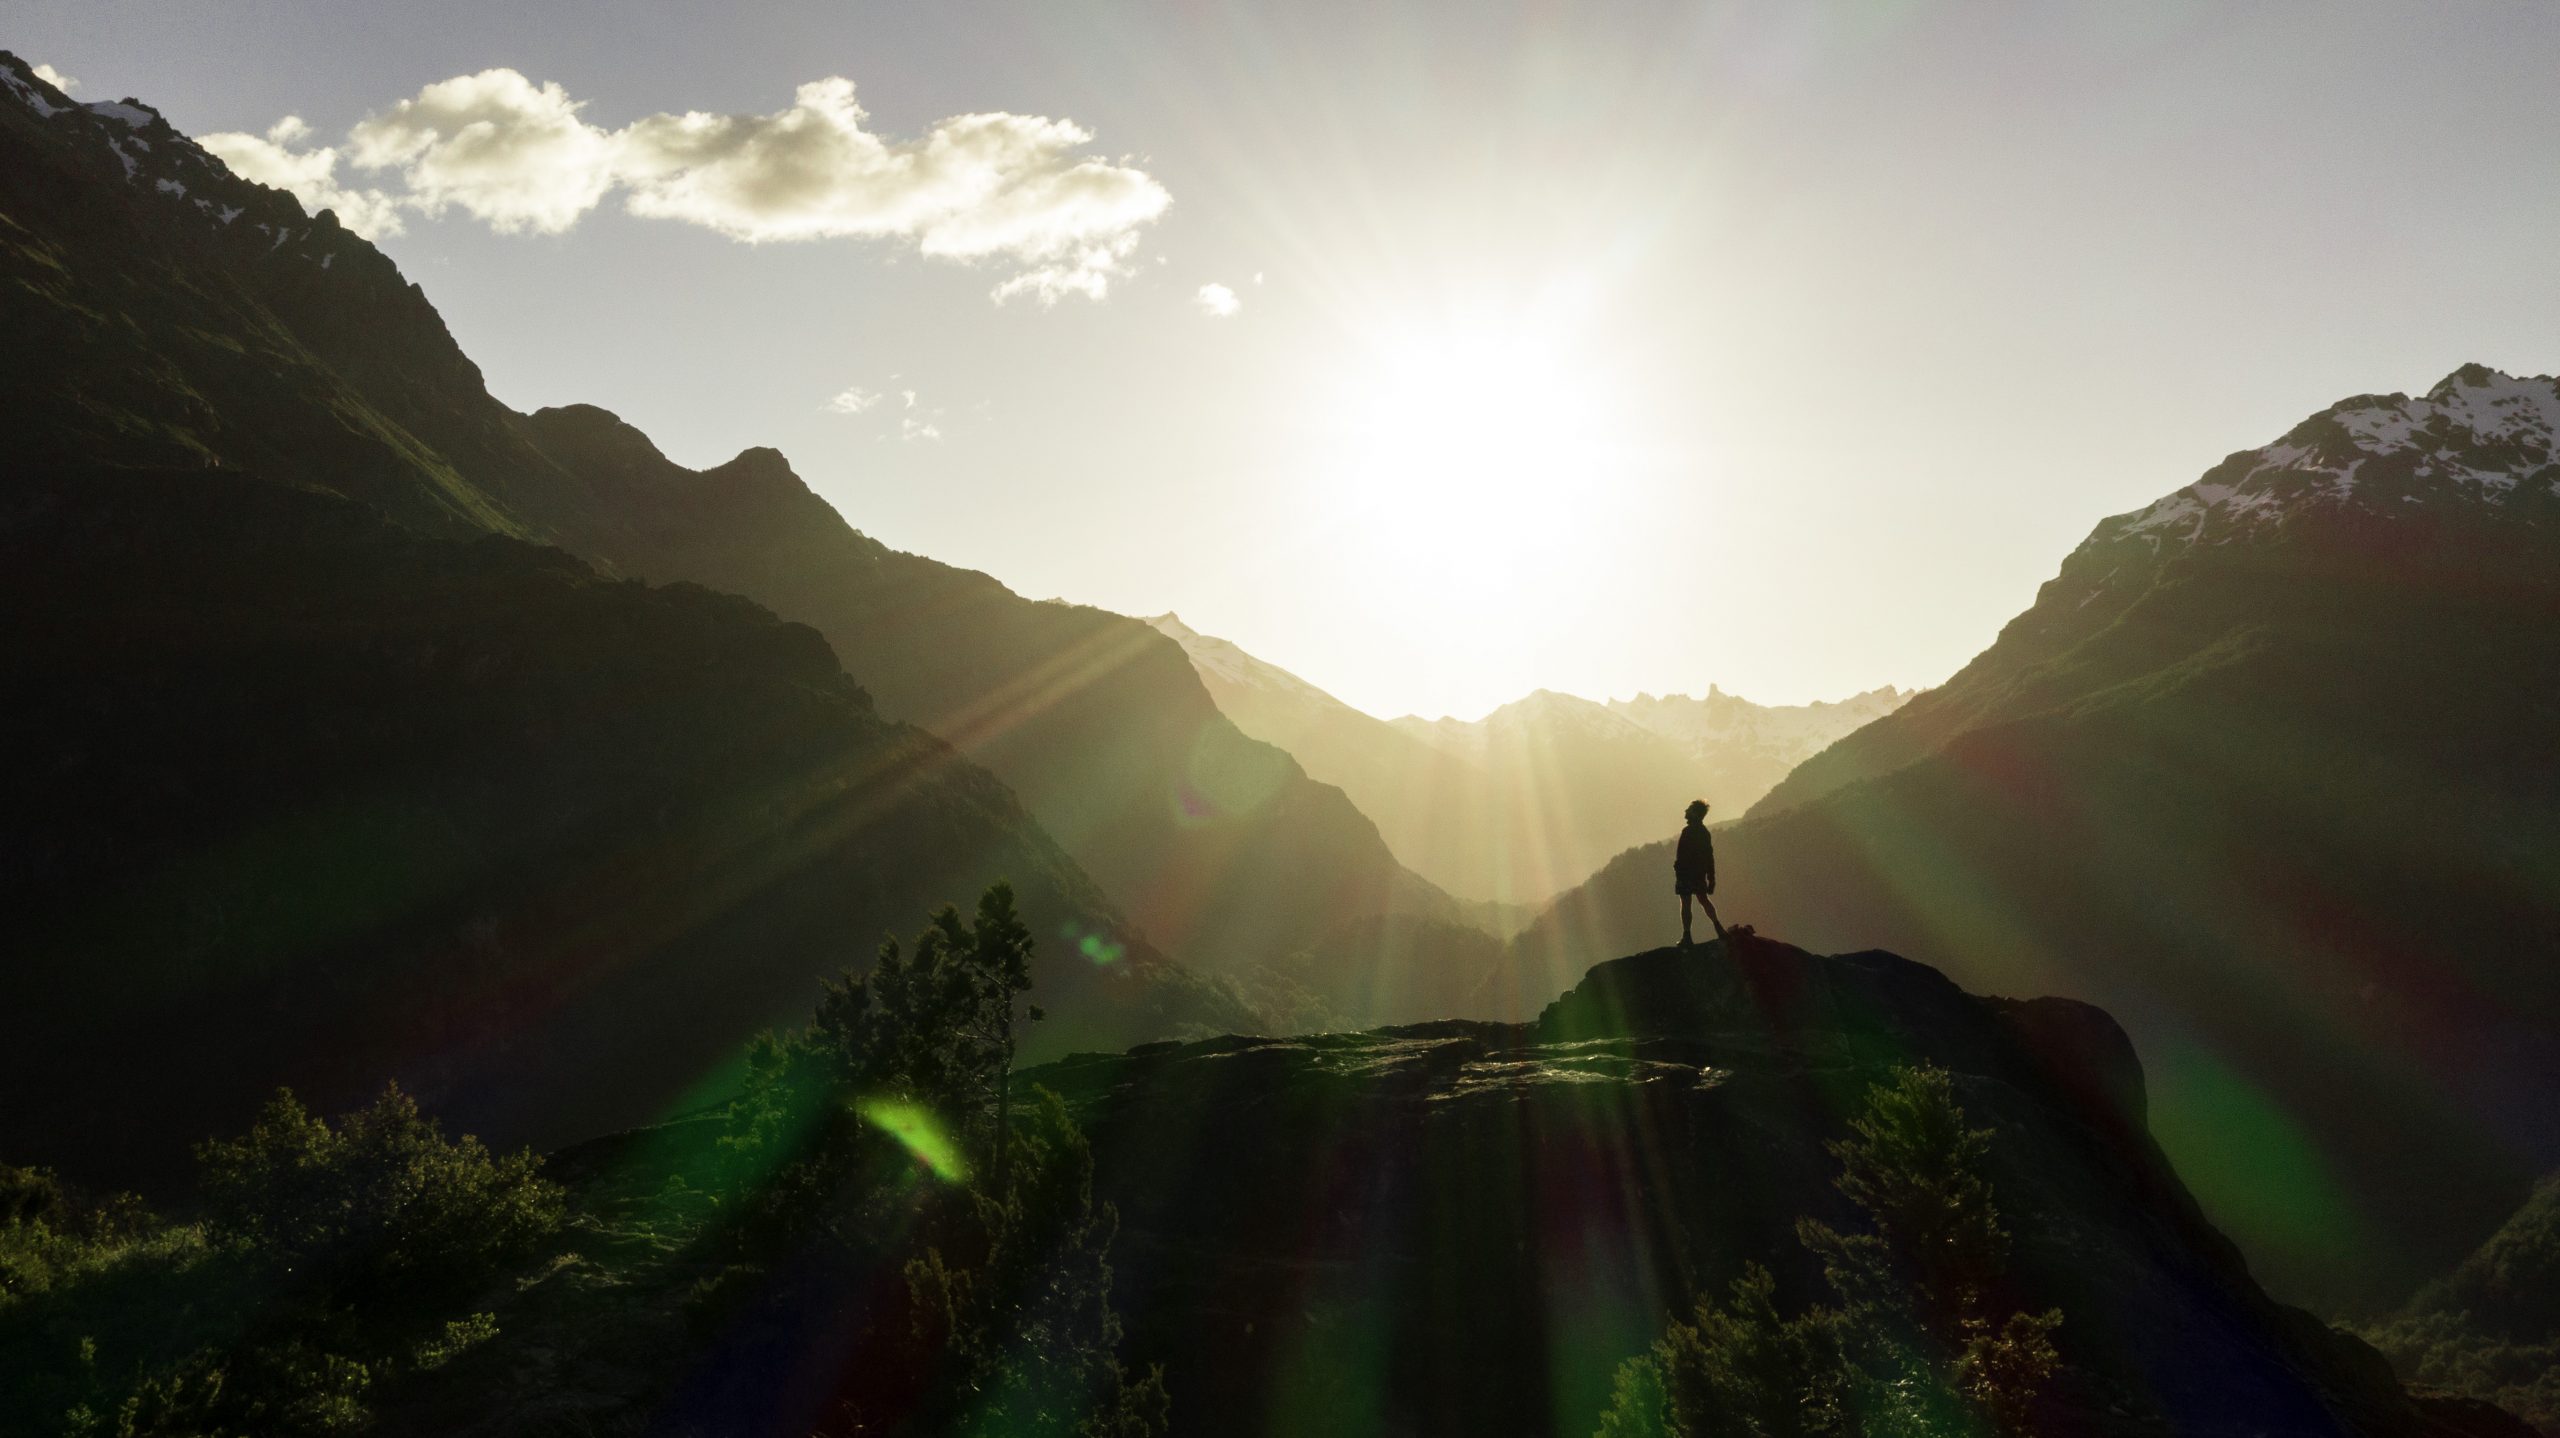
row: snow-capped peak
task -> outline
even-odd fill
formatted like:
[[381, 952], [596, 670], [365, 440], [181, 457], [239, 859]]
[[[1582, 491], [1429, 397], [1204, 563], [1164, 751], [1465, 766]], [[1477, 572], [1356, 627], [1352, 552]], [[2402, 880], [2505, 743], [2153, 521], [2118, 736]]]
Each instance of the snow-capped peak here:
[[2132, 514], [2108, 520], [2091, 537], [2092, 544], [2139, 538], [2156, 548], [2225, 543], [2248, 537], [2306, 508], [2351, 506], [2387, 517], [2445, 503], [2501, 506], [2524, 487], [2560, 497], [2560, 378], [2510, 375], [2478, 365], [2465, 365], [2417, 398], [2395, 393], [2351, 398], [2304, 422], [2275, 443], [2233, 455], [2197, 481]]

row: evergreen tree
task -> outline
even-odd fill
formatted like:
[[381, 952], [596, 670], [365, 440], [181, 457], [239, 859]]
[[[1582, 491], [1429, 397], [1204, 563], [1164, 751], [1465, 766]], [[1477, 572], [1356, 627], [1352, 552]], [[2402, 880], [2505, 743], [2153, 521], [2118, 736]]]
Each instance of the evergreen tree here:
[[1703, 1297], [1688, 1321], [1675, 1321], [1650, 1352], [1622, 1365], [1599, 1438], [1842, 1438], [2022, 1432], [2037, 1388], [2059, 1364], [2049, 1336], [2062, 1320], [2058, 1310], [2031, 1315], [2002, 1303], [2009, 1243], [1985, 1171], [1992, 1133], [1968, 1128], [1946, 1071], [1925, 1066], [1897, 1069], [1891, 1083], [1871, 1086], [1866, 1109], [1831, 1151], [1843, 1164], [1836, 1185], [1866, 1216], [1872, 1231], [1846, 1235], [1811, 1219], [1798, 1223], [1799, 1238], [1818, 1258], [1841, 1305], [1787, 1318], [1775, 1306], [1775, 1282], [1764, 1267], [1748, 1264], [1723, 1304]]

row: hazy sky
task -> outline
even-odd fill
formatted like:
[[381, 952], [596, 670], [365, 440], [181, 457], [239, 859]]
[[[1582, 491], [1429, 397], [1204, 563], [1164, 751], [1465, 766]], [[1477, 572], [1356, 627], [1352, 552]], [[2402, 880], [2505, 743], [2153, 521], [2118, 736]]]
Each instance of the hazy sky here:
[[191, 133], [276, 134], [275, 154], [384, 206], [382, 240], [512, 405], [603, 404], [697, 467], [771, 444], [863, 531], [1045, 596], [1182, 616], [1379, 713], [1473, 714], [1542, 686], [1598, 697], [1722, 687], [1773, 702], [1940, 680], [1985, 645], [2087, 531], [2350, 393], [2421, 389], [2467, 359], [2538, 374], [2560, 367], [2560, 7], [2545, 0], [2275, 3], [1460, 4], [1286, 3], [353, 3], [349, 0], [17, 0], [0, 43], [78, 80], [83, 100], [139, 95]]

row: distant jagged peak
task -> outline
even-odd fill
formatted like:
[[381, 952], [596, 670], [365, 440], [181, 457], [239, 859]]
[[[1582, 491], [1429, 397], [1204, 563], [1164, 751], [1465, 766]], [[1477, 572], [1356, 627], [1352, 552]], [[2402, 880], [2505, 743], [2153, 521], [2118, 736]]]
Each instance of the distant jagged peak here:
[[1230, 640], [1201, 633], [1170, 611], [1141, 621], [1180, 645], [1205, 680], [1235, 688], [1285, 692], [1330, 706], [1340, 704], [1339, 700], [1288, 670], [1257, 657]]
[[2513, 507], [2520, 493], [2539, 501], [2560, 496], [2560, 377], [2513, 375], [2476, 363], [2461, 366], [2417, 398], [2398, 393], [2353, 396], [2303, 421], [2272, 444], [2234, 454], [2196, 481], [2142, 509], [2101, 522], [2082, 549], [2136, 540], [2157, 551], [2229, 543], [2280, 530], [2289, 516], [2307, 510], [2353, 508], [2384, 519], [2433, 513], [2446, 504], [2489, 509]]

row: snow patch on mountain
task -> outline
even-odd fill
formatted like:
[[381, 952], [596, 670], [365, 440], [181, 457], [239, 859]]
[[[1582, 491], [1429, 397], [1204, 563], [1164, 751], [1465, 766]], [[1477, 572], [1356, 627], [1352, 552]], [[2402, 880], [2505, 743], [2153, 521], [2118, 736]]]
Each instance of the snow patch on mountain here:
[[16, 66], [0, 62], [0, 86], [43, 119], [76, 107], [68, 98], [29, 72], [22, 74]]
[[309, 223], [313, 219], [290, 194], [244, 180], [187, 136], [170, 127], [158, 111], [133, 99], [75, 103], [18, 56], [0, 51], [0, 90], [30, 110], [67, 156], [87, 151], [103, 165], [110, 156], [140, 203], [185, 209], [204, 222], [208, 236], [219, 237], [245, 214], [258, 221], [242, 228], [261, 237], [256, 253], [280, 263], [307, 263], [325, 272], [341, 251], [356, 252], [361, 242], [342, 231]]
[[88, 112], [126, 125], [135, 129], [145, 129], [160, 118], [157, 112], [128, 98], [121, 101], [101, 101], [88, 103], [84, 107]]
[[2140, 538], [2156, 550], [2244, 541], [2310, 506], [2361, 505], [2376, 514], [2410, 514], [2412, 504], [2498, 504], [2529, 480], [2560, 493], [2560, 377], [2510, 375], [2478, 365], [2466, 365], [2417, 398], [2401, 394], [2359, 396], [2312, 417], [2275, 443], [2234, 455], [2202, 478], [2140, 510], [2103, 522], [2091, 537], [2090, 545]]

